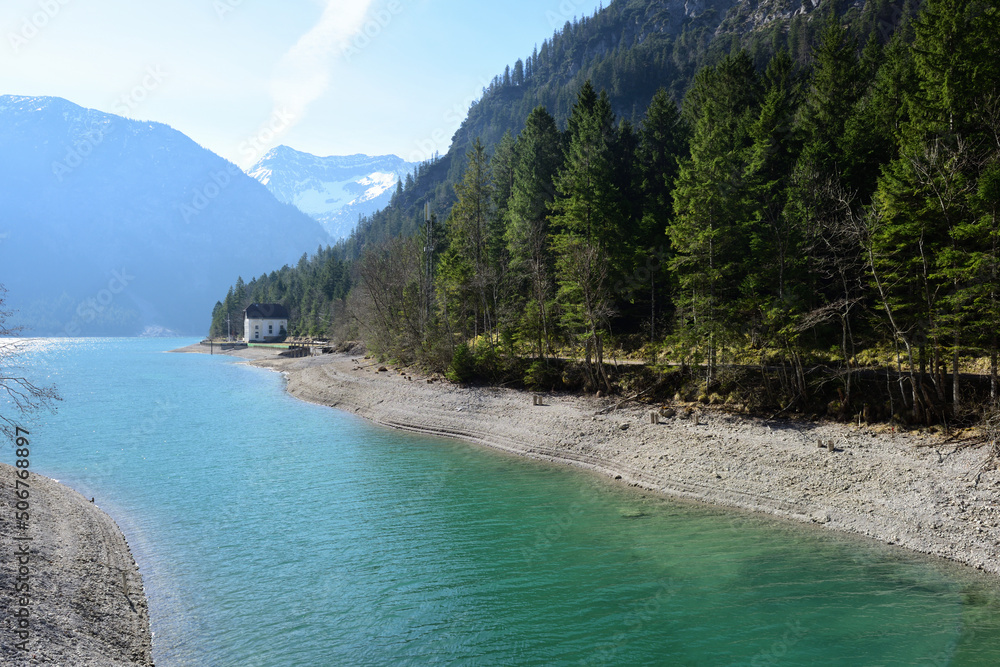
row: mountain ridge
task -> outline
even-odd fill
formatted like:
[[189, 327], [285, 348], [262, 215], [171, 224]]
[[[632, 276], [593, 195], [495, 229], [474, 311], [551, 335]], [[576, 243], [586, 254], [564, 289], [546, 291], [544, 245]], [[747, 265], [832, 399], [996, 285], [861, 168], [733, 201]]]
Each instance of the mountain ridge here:
[[226, 289], [233, 275], [251, 275], [268, 271], [332, 241], [319, 224], [291, 206], [278, 202], [265, 187], [237, 167], [166, 124], [133, 120], [87, 108], [58, 97], [0, 96], [0, 234], [5, 235], [0, 246], [1, 281], [9, 289], [9, 306], [20, 310], [16, 319], [34, 335], [136, 335], [152, 331], [202, 334], [219, 291]]
[[346, 237], [352, 232], [360, 217], [373, 214], [388, 205], [398, 183], [411, 173], [416, 165], [394, 155], [371, 156], [360, 153], [346, 156], [318, 156], [281, 145], [267, 152], [247, 173], [267, 187], [280, 202], [293, 205], [323, 225], [335, 240]]

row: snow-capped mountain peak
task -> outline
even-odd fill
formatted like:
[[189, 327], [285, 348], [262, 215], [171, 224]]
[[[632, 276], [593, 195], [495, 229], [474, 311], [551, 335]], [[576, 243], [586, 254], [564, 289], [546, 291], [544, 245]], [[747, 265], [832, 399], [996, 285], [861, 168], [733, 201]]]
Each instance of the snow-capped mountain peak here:
[[248, 170], [248, 174], [263, 184], [281, 201], [295, 206], [324, 225], [334, 239], [347, 237], [354, 228], [360, 215], [368, 215], [387, 206], [398, 181], [413, 171], [415, 165], [393, 155], [375, 156], [362, 155], [319, 157], [281, 145], [271, 150], [256, 164]]

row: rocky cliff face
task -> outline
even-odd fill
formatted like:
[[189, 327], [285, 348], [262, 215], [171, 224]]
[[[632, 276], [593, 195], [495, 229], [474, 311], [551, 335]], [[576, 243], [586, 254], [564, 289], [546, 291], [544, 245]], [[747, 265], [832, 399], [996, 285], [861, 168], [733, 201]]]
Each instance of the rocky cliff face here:
[[[776, 21], [788, 21], [796, 16], [807, 15], [820, 7], [822, 0], [741, 0], [737, 2], [732, 2], [718, 28], [716, 34], [732, 33], [745, 34], [764, 28]], [[863, 8], [866, 0], [847, 0], [839, 5], [840, 11], [846, 11], [852, 8]]]

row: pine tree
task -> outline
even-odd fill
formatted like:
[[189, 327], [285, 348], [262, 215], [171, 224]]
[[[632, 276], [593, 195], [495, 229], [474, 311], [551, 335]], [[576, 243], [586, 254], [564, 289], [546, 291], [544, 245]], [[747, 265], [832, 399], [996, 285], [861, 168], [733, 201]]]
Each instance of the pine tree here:
[[580, 236], [596, 246], [612, 260], [617, 259], [613, 252], [621, 242], [619, 231], [623, 204], [620, 193], [615, 183], [615, 166], [614, 143], [616, 138], [615, 121], [608, 96], [603, 91], [598, 98], [588, 81], [582, 89], [568, 124], [565, 161], [556, 178], [556, 185], [560, 198], [556, 201], [554, 222], [560, 229]]
[[1000, 85], [1000, 64], [997, 47], [1000, 42], [1000, 10], [995, 3], [988, 0], [928, 0], [915, 26], [915, 41], [913, 47], [919, 90], [911, 97], [912, 131], [962, 136], [970, 138], [985, 129], [984, 120], [988, 123], [991, 110], [988, 102]]
[[746, 209], [746, 156], [750, 141], [749, 127], [758, 101], [759, 82], [749, 57], [744, 51], [724, 58], [716, 67], [703, 69], [698, 75], [685, 103], [685, 113], [693, 123], [689, 157], [681, 162], [674, 192], [674, 217], [667, 231], [675, 254], [670, 264], [678, 282], [679, 327], [682, 333], [693, 337], [693, 347], [704, 355], [709, 383], [714, 379], [717, 348], [733, 335], [731, 323], [739, 326], [736, 318], [727, 318], [727, 311], [736, 303], [746, 264], [750, 259], [746, 225], [749, 215]]
[[676, 104], [670, 98], [665, 89], [660, 88], [649, 105], [641, 129], [641, 142], [638, 158], [640, 163], [643, 195], [644, 225], [647, 237], [651, 243], [655, 243], [662, 237], [673, 214], [672, 192], [678, 169], [678, 161], [686, 156], [688, 133]]
[[793, 126], [797, 104], [792, 60], [786, 51], [780, 51], [770, 62], [765, 75], [767, 86], [759, 113], [750, 128], [751, 145], [748, 152], [746, 171], [748, 202], [752, 223], [750, 245], [755, 263], [748, 269], [749, 285], [783, 304], [789, 296], [788, 287], [798, 256], [801, 239], [785, 210], [797, 149]]
[[897, 32], [881, 52], [881, 62], [868, 88], [855, 105], [845, 125], [841, 144], [844, 157], [843, 181], [847, 189], [857, 193], [861, 202], [867, 204], [873, 195], [882, 166], [897, 158], [898, 139], [902, 126], [907, 120], [908, 101], [914, 78], [912, 52]]
[[506, 132], [495, 149], [490, 162], [490, 181], [492, 185], [492, 198], [493, 210], [489, 220], [487, 234], [487, 250], [489, 270], [493, 277], [490, 283], [490, 298], [494, 315], [494, 327], [508, 329], [519, 314], [510, 305], [510, 294], [515, 288], [513, 277], [509, 274], [509, 263], [508, 250], [504, 235], [510, 207], [517, 162], [517, 144], [510, 132]]
[[493, 288], [498, 278], [490, 253], [491, 234], [495, 229], [494, 187], [491, 180], [489, 160], [484, 147], [478, 137], [467, 155], [467, 166], [461, 182], [455, 188], [457, 200], [447, 220], [448, 249], [442, 262], [441, 272], [450, 303], [454, 304], [453, 312], [464, 313], [460, 325], [467, 335], [476, 338], [480, 334], [488, 334], [492, 337], [495, 332], [495, 304], [493, 298]]
[[687, 131], [677, 106], [662, 87], [654, 96], [647, 110], [640, 132], [640, 144], [637, 156], [642, 204], [642, 218], [640, 224], [638, 248], [642, 251], [637, 260], [637, 274], [628, 284], [627, 294], [634, 297], [637, 291], [644, 291], [645, 281], [639, 273], [644, 270], [648, 271], [650, 330], [650, 342], [655, 341], [657, 336], [656, 321], [659, 313], [666, 310], [668, 303], [667, 292], [664, 285], [666, 265], [670, 254], [665, 234], [673, 215], [673, 190], [679, 163], [687, 154]]
[[[901, 129], [898, 158], [884, 171], [879, 183], [878, 202], [882, 223], [873, 239], [873, 270], [880, 272], [884, 309], [893, 315], [894, 335], [908, 348], [912, 375], [914, 346], [922, 347], [927, 339], [937, 403], [945, 403], [944, 357], [951, 352], [951, 413], [957, 416], [961, 412], [960, 351], [970, 335], [970, 324], [982, 320], [983, 290], [978, 283], [984, 266], [991, 266], [992, 240], [987, 234], [988, 251], [984, 255], [981, 220], [977, 213], [980, 174], [997, 162], [996, 116], [1000, 70], [995, 55], [1000, 47], [998, 12], [995, 4], [968, 0], [929, 0], [915, 26], [914, 63], [917, 85], [909, 97], [909, 119]], [[934, 410], [931, 400], [922, 396], [914, 379], [913, 401], [916, 412]]]
[[509, 254], [511, 273], [526, 285], [521, 328], [526, 339], [536, 341], [537, 356], [543, 357], [550, 351], [552, 328], [549, 315], [552, 292], [552, 275], [553, 265], [549, 244], [549, 207], [555, 196], [554, 179], [562, 161], [560, 137], [555, 121], [544, 107], [538, 107], [529, 116], [524, 130], [518, 138], [516, 152], [517, 158], [510, 202], [508, 209], [505, 237]]
[[554, 202], [552, 223], [558, 231], [553, 242], [556, 258], [558, 293], [563, 308], [565, 325], [582, 339], [593, 382], [609, 389], [610, 384], [603, 366], [603, 344], [609, 317], [612, 311], [607, 282], [613, 269], [622, 266], [624, 241], [620, 232], [624, 203], [615, 182], [613, 149], [615, 138], [614, 116], [606, 92], [598, 96], [588, 81], [582, 88], [568, 124], [566, 159], [555, 180], [559, 198]]
[[805, 161], [813, 171], [823, 174], [837, 174], [843, 166], [840, 143], [844, 127], [853, 106], [863, 90], [861, 84], [863, 77], [856, 55], [857, 45], [849, 36], [847, 30], [832, 16], [822, 33], [819, 44], [813, 54], [814, 64], [802, 110], [801, 127], [805, 141], [803, 152]]

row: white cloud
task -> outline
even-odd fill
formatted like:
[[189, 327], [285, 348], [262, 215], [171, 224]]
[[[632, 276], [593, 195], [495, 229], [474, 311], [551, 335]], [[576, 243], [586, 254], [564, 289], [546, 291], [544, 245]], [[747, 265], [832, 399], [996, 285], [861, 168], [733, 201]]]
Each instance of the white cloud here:
[[293, 124], [302, 118], [310, 104], [320, 98], [330, 86], [330, 72], [335, 60], [339, 58], [356, 34], [361, 30], [373, 0], [326, 0], [324, 11], [316, 25], [304, 35], [298, 41], [282, 58], [278, 64], [271, 86], [271, 95], [275, 113], [293, 117]]

